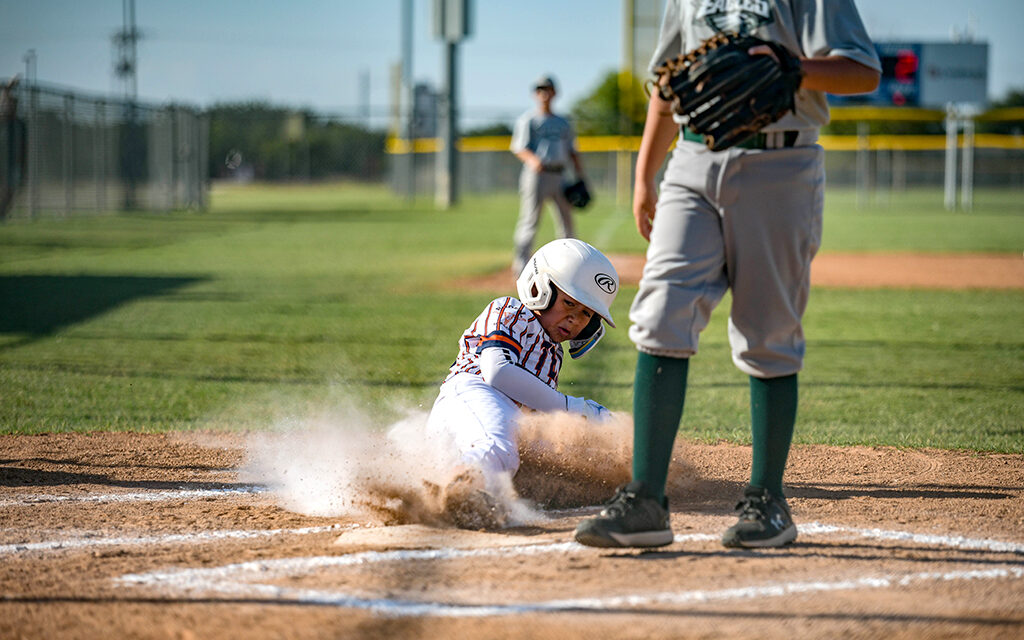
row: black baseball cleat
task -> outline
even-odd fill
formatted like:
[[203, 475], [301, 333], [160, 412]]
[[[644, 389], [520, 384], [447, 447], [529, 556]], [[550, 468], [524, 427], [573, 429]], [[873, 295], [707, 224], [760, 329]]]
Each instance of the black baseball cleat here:
[[634, 481], [618, 488], [616, 494], [598, 515], [584, 520], [579, 524], [575, 532], [575, 540], [581, 544], [594, 547], [660, 547], [672, 543], [673, 535], [670, 525], [667, 498], [660, 502], [650, 497], [643, 482]]
[[738, 548], [758, 548], [779, 547], [793, 542], [797, 537], [797, 528], [792, 519], [788, 505], [784, 497], [773, 495], [763, 488], [748, 485], [744, 492], [744, 497], [735, 507], [740, 512], [739, 520], [723, 534], [722, 543], [725, 547]]

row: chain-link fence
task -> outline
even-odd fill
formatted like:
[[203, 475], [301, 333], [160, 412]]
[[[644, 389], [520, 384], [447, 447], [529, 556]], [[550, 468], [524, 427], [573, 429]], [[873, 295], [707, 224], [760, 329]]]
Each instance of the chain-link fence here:
[[46, 86], [21, 84], [5, 94], [0, 141], [0, 182], [7, 202], [3, 212], [9, 218], [28, 218], [69, 215], [89, 211], [129, 210], [161, 211], [185, 208], [206, 208], [208, 187], [208, 125], [205, 116], [195, 109], [181, 106], [154, 106], [133, 102], [99, 98]]
[[[873, 190], [900, 190], [917, 187], [943, 188], [946, 174], [946, 154], [941, 136], [933, 141], [919, 141], [916, 149], [870, 142], [865, 149], [836, 148], [851, 145], [822, 140], [826, 150], [826, 175], [830, 187], [846, 187]], [[463, 150], [458, 167], [458, 186], [463, 193], [483, 193], [516, 190], [522, 165], [507, 148], [508, 140], [486, 139], [485, 144], [469, 138], [461, 140]], [[589, 181], [598, 191], [613, 192], [632, 188], [632, 173], [635, 166], [637, 141], [621, 138], [616, 149], [608, 149], [609, 143], [596, 139], [580, 138], [582, 162]], [[986, 146], [973, 147], [973, 186], [980, 188], [1007, 188], [1024, 192], [1024, 140], [1007, 136]], [[436, 166], [431, 141], [416, 144], [417, 153], [409, 153], [401, 147], [401, 141], [392, 141], [392, 186], [396, 193], [431, 197], [434, 191]], [[957, 165], [957, 179], [962, 181], [963, 166]], [[415, 176], [415, 183], [410, 185], [410, 176]]]
[[[897, 191], [910, 188], [950, 188], [951, 181], [969, 192], [974, 187], [1024, 191], [1024, 135], [1020, 126], [1024, 119], [1023, 109], [1001, 109], [978, 115], [977, 122], [987, 130], [975, 132], [974, 121], [960, 120], [956, 143], [950, 146], [944, 112], [906, 109], [872, 110], [842, 108], [833, 110], [833, 118], [846, 126], [822, 136], [820, 141], [826, 152], [826, 172], [829, 186], [855, 188], [863, 194], [879, 191]], [[516, 190], [521, 164], [509, 150], [510, 135], [467, 136], [457, 141], [460, 149], [456, 180], [461, 193], [483, 193]], [[620, 205], [631, 202], [632, 178], [640, 136], [581, 136], [577, 139], [587, 177], [597, 191], [614, 194]], [[388, 146], [392, 169], [392, 188], [398, 195], [432, 197], [437, 179], [435, 159], [438, 140], [424, 137], [413, 141], [391, 138]], [[579, 131], [598, 128], [577, 120], [574, 124]], [[502, 120], [509, 132], [512, 118]]]

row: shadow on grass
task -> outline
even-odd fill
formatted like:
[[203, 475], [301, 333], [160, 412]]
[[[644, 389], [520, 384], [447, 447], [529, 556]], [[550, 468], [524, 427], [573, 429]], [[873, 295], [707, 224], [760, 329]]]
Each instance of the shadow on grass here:
[[30, 336], [29, 340], [8, 344], [0, 349], [9, 349], [51, 334], [65, 327], [76, 324], [136, 299], [158, 296], [205, 279], [194, 277], [127, 276], [117, 275], [5, 275], [0, 277], [0, 333], [23, 334]]

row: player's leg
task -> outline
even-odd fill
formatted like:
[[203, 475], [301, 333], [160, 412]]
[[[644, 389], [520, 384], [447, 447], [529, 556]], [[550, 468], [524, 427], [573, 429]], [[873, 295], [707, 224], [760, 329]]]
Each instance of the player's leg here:
[[514, 234], [513, 274], [518, 276], [529, 260], [533, 252], [533, 245], [539, 225], [543, 201], [539, 180], [540, 174], [524, 167], [520, 175], [519, 187], [520, 201], [520, 210]]
[[634, 388], [634, 444], [633, 467], [634, 479], [644, 481], [656, 499], [663, 496], [672, 447], [682, 415], [688, 371], [688, 358], [697, 352], [700, 332], [707, 326], [712, 311], [723, 297], [727, 287], [721, 221], [716, 208], [700, 190], [713, 166], [703, 154], [681, 149], [674, 154], [661, 187], [644, 269], [638, 292], [631, 307], [629, 336], [639, 350]]
[[427, 431], [431, 434], [446, 433], [452, 438], [461, 463], [479, 468], [487, 477], [501, 473], [515, 474], [519, 466], [517, 439], [518, 421], [521, 415], [520, 409], [506, 396], [498, 392], [475, 376], [464, 374], [456, 377], [445, 384], [428, 418]]
[[520, 409], [509, 399], [475, 377], [465, 374], [446, 383], [432, 409], [427, 424], [428, 435], [452, 440], [455, 449], [451, 465], [451, 475], [443, 485], [442, 496], [444, 513], [455, 525], [464, 528], [499, 528], [506, 525], [509, 517], [508, 500], [515, 497], [510, 478], [518, 471], [519, 458], [516, 440]]
[[783, 479], [797, 414], [798, 396], [798, 372], [802, 367], [805, 343], [801, 324], [809, 293], [811, 261], [820, 245], [824, 181], [820, 147], [807, 147], [746, 156], [743, 161], [743, 175], [756, 176], [759, 183], [747, 191], [757, 197], [742, 198], [735, 207], [726, 212], [724, 230], [730, 247], [729, 270], [734, 297], [729, 329], [735, 365], [750, 375], [751, 420], [753, 449], [750, 482], [740, 503], [740, 520], [722, 536], [725, 546], [752, 547], [775, 546], [794, 541], [797, 532], [784, 496]]
[[[723, 296], [727, 285], [720, 222], [716, 209], [700, 191], [709, 181], [705, 178], [713, 168], [708, 158], [684, 148], [674, 155], [661, 188], [644, 273], [630, 312], [630, 336], [639, 349], [634, 387], [634, 438], [632, 491], [638, 498], [616, 510], [614, 500], [601, 516], [583, 522], [577, 530], [577, 540], [591, 545], [581, 535], [600, 541], [600, 533], [621, 544], [604, 546], [646, 546], [631, 541], [656, 532], [665, 543], [671, 542], [664, 491], [673, 447], [683, 410], [688, 370], [688, 358], [696, 352], [699, 334], [707, 325], [711, 312]], [[650, 504], [665, 506], [664, 530], [656, 519], [644, 515], [656, 511]], [[631, 504], [643, 505], [636, 518], [629, 518]]]

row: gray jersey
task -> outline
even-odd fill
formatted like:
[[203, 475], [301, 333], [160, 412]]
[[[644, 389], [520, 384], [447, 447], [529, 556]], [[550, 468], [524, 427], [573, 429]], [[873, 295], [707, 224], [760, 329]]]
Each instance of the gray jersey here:
[[[794, 53], [807, 57], [843, 56], [876, 70], [881, 71], [880, 61], [852, 0], [668, 0], [657, 46], [651, 61], [651, 71], [665, 60], [695, 49], [706, 39], [718, 32], [737, 31], [781, 44]], [[828, 122], [829, 115], [826, 97], [823, 92], [800, 89], [796, 97], [796, 111], [764, 129], [768, 131], [816, 129]], [[828, 11], [822, 9], [827, 3]]]
[[531, 110], [520, 116], [516, 122], [510, 147], [514, 154], [527, 148], [536, 155], [544, 166], [565, 167], [570, 161], [571, 152], [575, 150], [575, 136], [571, 124], [563, 117], [553, 114], [544, 114], [536, 110]]

